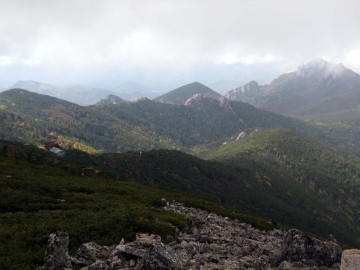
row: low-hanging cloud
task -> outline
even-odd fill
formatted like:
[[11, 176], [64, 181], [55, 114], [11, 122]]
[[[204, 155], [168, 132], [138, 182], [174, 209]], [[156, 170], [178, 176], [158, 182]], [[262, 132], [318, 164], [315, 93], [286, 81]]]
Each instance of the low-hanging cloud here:
[[[357, 29], [360, 25], [360, 17], [356, 13], [360, 8], [360, 2], [355, 0], [339, 0], [293, 1], [279, 0], [271, 1], [253, 0], [161, 1], [130, 0], [126, 1], [100, 1], [79, 0], [75, 1], [15, 0], [1, 2], [0, 19], [0, 70], [5, 74], [11, 74], [14, 78], [24, 74], [16, 74], [14, 67], [22, 67], [18, 70], [37, 70], [37, 76], [51, 79], [78, 78], [86, 79], [85, 72], [92, 78], [97, 74], [100, 81], [103, 74], [114, 72], [129, 74], [140, 72], [156, 75], [156, 70], [162, 71], [168, 69], [173, 70], [173, 76], [182, 72], [191, 72], [196, 68], [206, 69], [206, 65], [222, 67], [236, 64], [244, 66], [273, 64], [274, 68], [280, 71], [284, 71], [304, 62], [317, 58], [325, 58], [331, 61], [343, 62], [360, 73], [360, 33]], [[200, 71], [196, 74], [208, 74]]]

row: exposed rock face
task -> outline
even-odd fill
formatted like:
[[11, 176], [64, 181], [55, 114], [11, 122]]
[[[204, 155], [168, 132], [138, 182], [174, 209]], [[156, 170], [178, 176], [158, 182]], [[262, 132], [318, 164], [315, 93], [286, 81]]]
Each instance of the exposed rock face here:
[[306, 261], [306, 264], [330, 267], [334, 264], [338, 262], [341, 255], [341, 249], [338, 245], [333, 242], [323, 242], [307, 235], [294, 229], [287, 231], [284, 239], [282, 247], [282, 252], [278, 259], [278, 263], [285, 260], [290, 261]]
[[[165, 210], [174, 211], [182, 214], [189, 218], [188, 226], [175, 237], [169, 236], [170, 243], [165, 245], [159, 236], [144, 234], [137, 234], [136, 241], [126, 244], [122, 241], [118, 246], [100, 246], [95, 243], [87, 243], [82, 245], [73, 257], [67, 256], [67, 247], [68, 241], [59, 239], [65, 233], [52, 234], [50, 243], [45, 260], [45, 269], [122, 269], [218, 269], [339, 269], [340, 265], [341, 248], [333, 242], [322, 242], [296, 230], [285, 232], [280, 230], [262, 231], [255, 229], [251, 225], [197, 209], [186, 207], [178, 203], [167, 204]], [[61, 268], [50, 268], [56, 263], [50, 263], [52, 257]], [[61, 248], [53, 249], [54, 242], [61, 243]]]
[[224, 95], [227, 99], [231, 100], [235, 100], [250, 103], [252, 104], [256, 102], [259, 97], [264, 95], [264, 86], [260, 86], [256, 81], [252, 81], [248, 83], [237, 88], [231, 90]]

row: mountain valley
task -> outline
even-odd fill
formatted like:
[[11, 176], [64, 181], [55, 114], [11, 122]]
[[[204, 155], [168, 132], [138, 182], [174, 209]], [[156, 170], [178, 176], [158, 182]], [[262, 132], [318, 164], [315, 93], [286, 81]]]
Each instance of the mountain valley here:
[[[316, 61], [302, 66], [295, 72], [284, 74], [270, 84], [263, 86], [254, 81], [228, 92], [224, 97], [204, 85], [197, 82], [182, 86], [153, 100], [143, 97], [129, 102], [112, 93], [104, 92], [95, 105], [82, 106], [47, 94], [54, 94], [44, 87], [41, 94], [18, 88], [0, 92], [0, 148], [2, 192], [0, 219], [0, 240], [9, 250], [0, 259], [4, 265], [14, 264], [19, 252], [27, 252], [20, 264], [41, 265], [40, 253], [44, 250], [46, 235], [57, 230], [68, 231], [76, 239], [71, 249], [86, 241], [97, 241], [101, 244], [109, 244], [122, 237], [132, 240], [137, 232], [157, 233], [165, 238], [184, 228], [187, 221], [183, 217], [163, 213], [161, 199], [175, 200], [196, 207], [233, 217], [262, 229], [278, 228], [282, 229], [297, 228], [323, 239], [329, 237], [343, 246], [360, 247], [360, 200], [360, 146], [358, 142], [360, 135], [356, 109], [360, 101], [360, 76], [341, 65], [336, 65], [323, 61]], [[66, 153], [65, 157], [60, 157], [44, 149], [43, 140], [50, 135]], [[31, 259], [31, 252], [24, 247], [14, 247], [21, 237], [25, 238], [25, 245], [37, 246], [36, 256]], [[110, 227], [119, 229], [117, 235], [111, 235]], [[5, 231], [8, 226], [15, 226], [11, 233]], [[78, 222], [71, 221], [75, 214], [79, 216]], [[45, 219], [50, 220], [48, 224], [42, 224]], [[133, 210], [136, 216], [125, 209]], [[17, 226], [15, 220], [22, 220]]]

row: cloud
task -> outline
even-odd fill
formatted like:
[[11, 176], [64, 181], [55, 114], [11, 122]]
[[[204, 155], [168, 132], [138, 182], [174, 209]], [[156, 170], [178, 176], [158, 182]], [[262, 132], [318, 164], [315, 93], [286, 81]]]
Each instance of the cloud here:
[[12, 64], [14, 60], [13, 59], [12, 57], [5, 55], [1, 56], [0, 57], [0, 66], [4, 66]]
[[191, 1], [166, 0], [150, 1], [141, 0], [107, 1], [83, 0], [72, 1], [20, 0], [3, 0], [0, 12], [0, 66], [3, 72], [17, 72], [11, 67], [35, 68], [40, 76], [51, 78], [85, 79], [89, 77], [97, 79], [120, 76], [125, 77], [141, 73], [143, 78], [150, 74], [154, 77], [163, 75], [164, 70], [170, 76], [182, 76], [186, 72], [201, 74], [205, 77], [212, 72], [207, 69], [217, 70], [212, 66], [239, 65], [245, 68], [262, 65], [271, 66], [280, 72], [310, 60], [323, 57], [331, 61], [343, 62], [359, 72], [358, 48], [353, 46], [360, 43], [360, 18], [357, 13], [360, 8], [360, 1], [350, 0], [304, 0], [300, 1], [276, 0], [271, 1], [253, 0], [205, 0]]
[[345, 58], [344, 64], [350, 68], [360, 71], [360, 47], [359, 49], [355, 49], [348, 52]]

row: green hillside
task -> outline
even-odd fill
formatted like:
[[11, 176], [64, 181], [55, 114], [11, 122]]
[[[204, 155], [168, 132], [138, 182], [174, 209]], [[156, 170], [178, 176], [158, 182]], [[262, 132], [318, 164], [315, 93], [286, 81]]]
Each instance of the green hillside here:
[[246, 128], [257, 126], [264, 127], [293, 127], [298, 129], [307, 126], [300, 121], [259, 110], [252, 106], [241, 102], [227, 102], [206, 98], [197, 103], [190, 106], [179, 106], [160, 103], [146, 99], [135, 102], [112, 105], [101, 105], [84, 107], [55, 98], [19, 89], [14, 89], [0, 93], [0, 122], [3, 127], [0, 131], [0, 137], [30, 143], [36, 143], [51, 132], [65, 137], [77, 139], [83, 144], [105, 152], [117, 152], [131, 150], [160, 148], [187, 149], [199, 144], [207, 144], [225, 140]]
[[93, 107], [94, 111], [109, 115], [113, 118], [122, 123], [126, 123], [137, 131], [150, 137], [155, 141], [154, 145], [162, 145], [163, 148], [178, 149], [188, 151], [194, 146], [221, 143], [233, 136], [237, 136], [240, 132], [248, 128], [261, 127], [271, 128], [280, 127], [290, 128], [303, 133], [310, 133], [313, 137], [329, 141], [332, 139], [331, 134], [324, 134], [321, 129], [315, 126], [293, 118], [279, 115], [258, 109], [251, 105], [246, 103], [234, 101], [229, 101], [225, 99], [216, 100], [208, 98], [202, 98], [193, 102], [186, 106], [180, 106], [156, 102], [146, 99], [136, 102], [123, 104], [116, 106], [101, 106]]
[[345, 153], [360, 156], [360, 148], [357, 143], [359, 139], [359, 129], [356, 121], [348, 122], [301, 121], [293, 118], [279, 115], [262, 110], [246, 103], [234, 101], [228, 101], [224, 98], [217, 100], [205, 97], [198, 100], [194, 100], [187, 106], [181, 106], [161, 103], [145, 99], [134, 102], [110, 105], [80, 106], [63, 100], [18, 89], [14, 89], [0, 93], [0, 138], [9, 140], [35, 144], [54, 131], [57, 135], [62, 147], [75, 149], [105, 152], [122, 152], [132, 150], [146, 150], [163, 148], [190, 151], [195, 147], [207, 147], [221, 143], [249, 128], [289, 128], [308, 135]]
[[[339, 154], [335, 151], [317, 142], [286, 129], [271, 129], [269, 130], [262, 130], [249, 137], [237, 142], [230, 142], [202, 155], [208, 159], [217, 161], [237, 167], [243, 167], [252, 168], [260, 173], [265, 169], [268, 173], [277, 173], [279, 177], [263, 177], [262, 181], [264, 181], [273, 188], [277, 185], [284, 187], [289, 184], [300, 185], [302, 189], [302, 195], [309, 192], [315, 195], [313, 203], [324, 203], [323, 207], [321, 211], [335, 223], [347, 223], [359, 232], [360, 211], [359, 213], [360, 201], [359, 202], [360, 187], [360, 167], [357, 162], [351, 160]], [[303, 206], [317, 215], [321, 215], [311, 202], [304, 199]], [[294, 198], [295, 194], [290, 191], [284, 190], [281, 194], [287, 193], [292, 203], [295, 203]], [[346, 215], [345, 219], [337, 217], [334, 211], [338, 211], [342, 212]], [[357, 237], [356, 241], [360, 241]]]
[[125, 149], [129, 150], [134, 149], [159, 147], [159, 145], [146, 135], [129, 126], [126, 122], [122, 122], [109, 115], [95, 110], [91, 107], [86, 107], [48, 96], [35, 93], [20, 89], [14, 89], [0, 93], [0, 121], [2, 128], [0, 131], [0, 137], [12, 140], [21, 141], [29, 143], [37, 143], [51, 132], [71, 138], [77, 139], [84, 144], [92, 147], [98, 150], [115, 152], [120, 151]]
[[[39, 165], [60, 168], [73, 176], [96, 177], [104, 177], [112, 179], [123, 179], [134, 180], [149, 185], [168, 188], [207, 197], [224, 204], [272, 219], [276, 223], [282, 223], [291, 225], [324, 237], [333, 234], [340, 242], [359, 247], [359, 228], [351, 213], [340, 204], [335, 203], [333, 198], [329, 196], [319, 196], [318, 191], [311, 186], [305, 185], [292, 176], [285, 175], [282, 171], [249, 157], [237, 160], [232, 164], [225, 164], [200, 159], [178, 151], [164, 150], [155, 150], [147, 152], [129, 152], [121, 154], [112, 154], [90, 155], [77, 151], [68, 151], [65, 159], [59, 159], [54, 155], [31, 146], [24, 146], [20, 145], [14, 145], [12, 158], [23, 159]], [[348, 189], [353, 187], [346, 182], [343, 188]], [[335, 197], [337, 193], [337, 189], [329, 189]], [[10, 144], [4, 142], [4, 146]]]
[[[146, 232], [160, 234], [165, 242], [166, 236], [176, 234], [176, 228], [181, 229], [186, 225], [187, 221], [183, 216], [162, 210], [162, 197], [169, 201], [175, 200], [190, 206], [201, 208], [250, 223], [259, 228], [272, 227], [271, 222], [262, 218], [219, 205], [213, 201], [206, 199], [168, 190], [147, 186], [130, 181], [116, 181], [108, 178], [81, 176], [68, 173], [64, 167], [44, 164], [56, 160], [47, 152], [19, 144], [11, 144], [21, 150], [13, 153], [8, 148], [5, 152], [3, 142], [0, 149], [0, 269], [32, 269], [42, 264], [49, 234], [58, 230], [68, 231], [71, 237], [70, 251], [74, 252], [82, 243], [93, 241], [105, 245], [117, 243], [123, 238], [128, 241], [133, 240], [137, 232]], [[13, 155], [9, 158], [10, 151]]]

